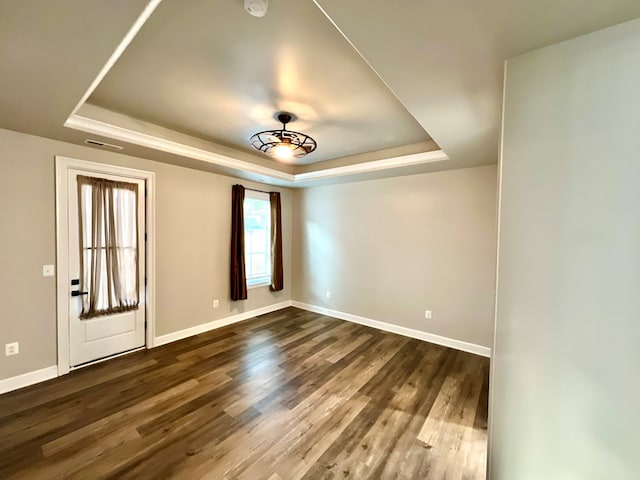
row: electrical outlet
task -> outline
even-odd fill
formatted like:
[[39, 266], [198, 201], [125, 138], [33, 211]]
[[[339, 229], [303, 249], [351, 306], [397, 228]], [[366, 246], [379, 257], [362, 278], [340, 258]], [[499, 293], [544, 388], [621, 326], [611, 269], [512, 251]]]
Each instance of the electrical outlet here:
[[217, 299], [216, 298], [213, 302], [213, 308], [218, 308], [219, 306], [219, 300]]
[[326, 293], [326, 298], [331, 298], [331, 291], [327, 290]]
[[425, 310], [425, 318], [428, 319], [432, 319], [432, 311], [430, 310]]
[[43, 265], [42, 269], [42, 273], [43, 277], [47, 277], [54, 276], [55, 274], [55, 266], [53, 265]]
[[5, 345], [5, 356], [9, 356], [16, 355], [19, 353], [19, 342], [13, 342], [15, 343], [10, 343]]

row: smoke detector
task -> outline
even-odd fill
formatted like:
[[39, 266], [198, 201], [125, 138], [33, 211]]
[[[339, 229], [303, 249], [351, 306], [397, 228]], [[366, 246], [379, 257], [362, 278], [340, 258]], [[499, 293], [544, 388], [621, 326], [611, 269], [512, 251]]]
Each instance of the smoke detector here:
[[263, 17], [267, 12], [268, 0], [244, 0], [244, 6], [246, 11], [253, 16], [258, 17]]

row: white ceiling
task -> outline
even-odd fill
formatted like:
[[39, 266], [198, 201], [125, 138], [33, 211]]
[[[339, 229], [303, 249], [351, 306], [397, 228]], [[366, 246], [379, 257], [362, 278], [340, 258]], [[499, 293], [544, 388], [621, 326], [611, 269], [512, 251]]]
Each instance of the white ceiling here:
[[[149, 0], [0, 0], [0, 127], [76, 143], [89, 136], [124, 145], [124, 153], [180, 165], [286, 185], [310, 185], [318, 182], [424, 172], [496, 163], [498, 154], [504, 60], [512, 56], [640, 16], [640, 3], [636, 0], [461, 0], [453, 3], [439, 0], [315, 0], [272, 0], [267, 17], [256, 19], [242, 12], [242, 0], [194, 0], [190, 2]], [[335, 150], [345, 158], [304, 166], [273, 165], [272, 161], [234, 147], [246, 133], [220, 133], [201, 106], [224, 106], [224, 114], [239, 118], [249, 132], [248, 120], [261, 124], [269, 108], [301, 105], [299, 115], [315, 130], [333, 123], [338, 135], [344, 135], [348, 125], [375, 123], [380, 105], [402, 114], [401, 104], [412, 115], [399, 120], [415, 127], [410, 116], [438, 143], [421, 141], [390, 128], [393, 138], [370, 156], [354, 155], [345, 147]], [[371, 87], [378, 85], [372, 97], [359, 98], [360, 89], [346, 82], [359, 118], [339, 109], [341, 89], [344, 69]], [[251, 58], [237, 42], [247, 38], [270, 54]], [[275, 44], [262, 45], [257, 35], [264, 29], [269, 39], [280, 39], [289, 50], [279, 54]], [[288, 29], [291, 20], [284, 10], [294, 10], [313, 23]], [[296, 30], [298, 38], [315, 39], [322, 34], [329, 40], [302, 47], [287, 32]], [[154, 103], [174, 103], [177, 114], [163, 115]], [[343, 42], [319, 15], [318, 6], [344, 36]], [[340, 68], [332, 69], [328, 47], [339, 50]], [[368, 71], [345, 45], [347, 40], [373, 70]], [[78, 103], [92, 93], [102, 108]], [[218, 89], [230, 84], [233, 98], [220, 98]], [[185, 5], [201, 8], [203, 19], [193, 19], [195, 11]], [[325, 60], [316, 66], [309, 58], [315, 55]], [[206, 49], [208, 21], [212, 44]], [[308, 91], [324, 97], [319, 99], [299, 93]], [[410, 145], [385, 148], [406, 140]], [[257, 100], [256, 111], [251, 112], [252, 98]], [[369, 110], [372, 118], [363, 119], [362, 112]], [[292, 86], [281, 78], [293, 78]], [[280, 71], [295, 73], [279, 76]]]
[[318, 141], [317, 151], [295, 163], [304, 164], [423, 142], [429, 139], [428, 135], [312, 1], [273, 0], [264, 18], [247, 15], [240, 0], [191, 0], [187, 3], [176, 0], [163, 0], [89, 98], [90, 103], [159, 125], [255, 154], [248, 141], [253, 133], [282, 126], [273, 118], [276, 111], [290, 111], [299, 118], [287, 127], [309, 134]]

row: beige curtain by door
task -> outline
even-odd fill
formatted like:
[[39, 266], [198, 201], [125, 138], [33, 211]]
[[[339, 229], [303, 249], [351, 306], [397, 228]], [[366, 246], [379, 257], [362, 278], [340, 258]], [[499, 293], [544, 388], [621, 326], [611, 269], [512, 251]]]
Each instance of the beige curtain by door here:
[[84, 319], [138, 309], [139, 304], [138, 237], [138, 188], [137, 184], [84, 176], [77, 176], [78, 189], [81, 287], [83, 291], [88, 292], [83, 298], [83, 306], [80, 318]]

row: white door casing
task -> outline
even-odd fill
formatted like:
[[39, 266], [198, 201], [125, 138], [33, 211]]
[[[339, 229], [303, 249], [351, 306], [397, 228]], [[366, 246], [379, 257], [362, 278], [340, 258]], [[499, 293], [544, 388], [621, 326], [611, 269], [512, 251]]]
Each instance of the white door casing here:
[[[148, 349], [154, 346], [155, 320], [155, 233], [154, 196], [154, 173], [61, 157], [56, 157], [57, 278], [58, 352], [58, 375], [66, 374], [74, 367], [131, 350], [146, 345]], [[139, 185], [138, 237], [140, 268], [140, 310], [86, 320], [78, 320], [81, 307], [81, 297], [71, 297], [71, 291], [79, 289], [77, 285], [71, 286], [71, 280], [79, 278], [78, 214], [76, 178], [78, 174], [132, 182]], [[144, 238], [146, 222], [147, 243]], [[145, 335], [145, 317], [147, 326]], [[145, 270], [147, 282], [145, 286]]]

